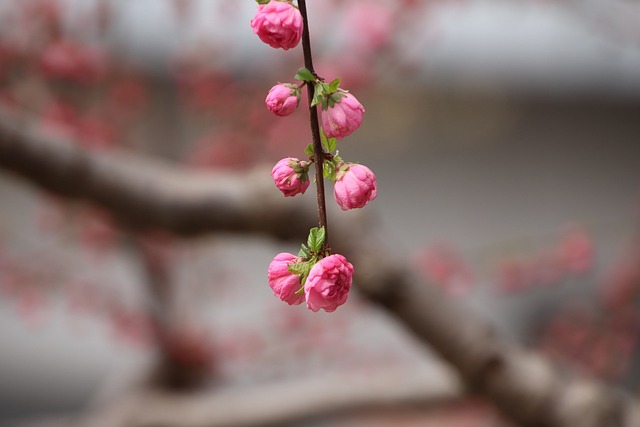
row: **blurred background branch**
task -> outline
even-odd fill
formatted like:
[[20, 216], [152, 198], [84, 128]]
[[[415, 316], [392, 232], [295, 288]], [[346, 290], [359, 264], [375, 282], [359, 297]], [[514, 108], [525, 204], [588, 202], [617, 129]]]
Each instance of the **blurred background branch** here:
[[129, 154], [113, 152], [95, 152], [84, 150], [81, 145], [64, 139], [49, 137], [36, 129], [34, 123], [2, 110], [0, 114], [0, 162], [2, 167], [57, 195], [90, 201], [107, 209], [126, 226], [145, 230], [163, 229], [185, 235], [219, 231], [254, 232], [263, 233], [282, 238], [291, 238], [303, 234], [313, 213], [299, 203], [286, 203], [271, 191], [271, 183], [263, 177], [269, 172], [267, 167], [257, 167], [255, 171], [232, 174], [181, 170], [164, 163]]
[[[286, 210], [289, 204], [275, 198], [266, 173], [236, 177], [223, 175], [196, 177], [177, 169], [127, 157], [125, 161], [113, 153], [91, 153], [63, 140], [49, 140], [26, 123], [0, 116], [0, 155], [2, 167], [63, 196], [81, 198], [103, 207], [124, 224], [144, 224], [148, 229], [163, 228], [186, 235], [215, 231], [255, 232], [268, 233], [278, 238], [288, 237], [282, 230], [301, 235], [308, 226], [299, 212]], [[586, 427], [607, 425], [634, 426], [639, 421], [636, 407], [600, 385], [562, 376], [544, 360], [502, 342], [489, 326], [456, 307], [432, 287], [422, 282], [417, 275], [408, 273], [410, 267], [393, 260], [380, 241], [364, 239], [373, 232], [361, 226], [339, 232], [346, 243], [335, 245], [354, 260], [360, 271], [358, 285], [365, 295], [384, 306], [448, 361], [474, 391], [485, 393], [506, 413], [525, 426], [568, 427], [578, 425]], [[142, 246], [143, 261], [149, 274], [148, 279], [161, 311], [167, 310], [167, 273], [162, 271], [164, 262]], [[162, 343], [171, 327], [166, 324], [158, 337]], [[176, 424], [161, 418], [161, 422], [155, 421], [139, 425]], [[187, 425], [186, 412], [176, 416]], [[145, 404], [137, 407], [146, 414], [149, 407]], [[206, 419], [194, 425], [208, 425]], [[164, 414], [176, 415], [174, 410]]]

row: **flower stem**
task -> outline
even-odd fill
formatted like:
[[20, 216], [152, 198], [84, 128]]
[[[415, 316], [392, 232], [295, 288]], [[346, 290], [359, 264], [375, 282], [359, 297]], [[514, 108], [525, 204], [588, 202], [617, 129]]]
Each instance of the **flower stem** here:
[[[307, 84], [308, 97], [310, 116], [310, 121], [314, 153], [316, 180], [318, 219], [318, 227], [325, 227], [325, 240], [322, 252], [326, 252], [329, 246], [328, 241], [328, 231], [326, 209], [324, 186], [323, 166], [325, 158], [325, 153], [322, 146], [318, 117], [317, 106], [311, 106], [314, 94], [314, 85]], [[298, 0], [298, 4], [303, 20], [303, 30], [302, 39], [304, 62], [306, 68], [315, 75], [312, 56], [307, 14], [306, 0]]]

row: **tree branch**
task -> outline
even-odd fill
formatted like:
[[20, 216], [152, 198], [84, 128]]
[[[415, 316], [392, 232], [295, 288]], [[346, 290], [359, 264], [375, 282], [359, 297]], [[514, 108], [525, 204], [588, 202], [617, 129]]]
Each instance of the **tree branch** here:
[[127, 227], [140, 230], [163, 229], [182, 235], [192, 235], [215, 231], [250, 233], [265, 233], [281, 239], [305, 237], [314, 221], [315, 209], [299, 200], [284, 200], [269, 180], [263, 178], [269, 174], [266, 167], [239, 174], [204, 172], [187, 170], [127, 153], [87, 151], [71, 140], [45, 135], [30, 121], [0, 109], [0, 167], [16, 174], [39, 187], [63, 197], [85, 200], [104, 207]]
[[[318, 225], [319, 228], [325, 227], [325, 238], [322, 252], [325, 253], [329, 246], [329, 232], [326, 209], [324, 179], [324, 169], [325, 153], [322, 145], [318, 117], [317, 106], [312, 106], [315, 88], [314, 84], [307, 83], [307, 90], [311, 130], [313, 145], [316, 182]], [[315, 74], [311, 49], [310, 34], [306, 4], [306, 0], [298, 0], [299, 9], [303, 20], [303, 30], [302, 39], [304, 63], [306, 68], [312, 73]]]
[[92, 410], [85, 416], [64, 424], [73, 427], [141, 427], [164, 426], [189, 427], [259, 427], [293, 425], [302, 421], [351, 413], [357, 411], [413, 405], [429, 406], [460, 400], [462, 395], [460, 386], [447, 370], [429, 371], [406, 369], [402, 368], [376, 373], [357, 373], [324, 375], [310, 378], [299, 378], [249, 387], [222, 387], [199, 393], [179, 393], [144, 386], [118, 397], [113, 403]]
[[[380, 304], [393, 314], [419, 338], [430, 345], [455, 368], [469, 388], [490, 398], [502, 412], [523, 426], [540, 427], [640, 427], [640, 411], [636, 403], [619, 391], [593, 380], [582, 378], [560, 371], [539, 355], [505, 343], [496, 334], [491, 326], [443, 295], [438, 288], [425, 283], [417, 274], [390, 257], [381, 240], [373, 238], [361, 239], [346, 249], [359, 271], [358, 289], [369, 299]], [[355, 238], [342, 238], [347, 242], [356, 242]]]
[[[255, 173], [240, 176], [201, 174], [115, 154], [87, 152], [67, 141], [45, 137], [26, 122], [20, 122], [0, 110], [0, 166], [61, 196], [84, 199], [104, 206], [124, 223], [142, 228], [164, 228], [185, 235], [214, 231], [259, 232], [283, 238], [304, 236], [315, 213], [290, 200], [284, 201], [268, 180], [259, 179]], [[524, 426], [539, 427], [638, 427], [640, 423], [637, 408], [624, 397], [598, 383], [561, 374], [542, 358], [502, 342], [487, 324], [478, 320], [445, 297], [434, 287], [424, 283], [402, 263], [392, 259], [380, 241], [365, 240], [362, 228], [351, 226], [333, 230], [341, 239], [332, 245], [352, 260], [357, 269], [356, 283], [367, 297], [385, 306], [421, 339], [428, 343], [450, 363], [470, 387], [488, 396], [507, 414]]]

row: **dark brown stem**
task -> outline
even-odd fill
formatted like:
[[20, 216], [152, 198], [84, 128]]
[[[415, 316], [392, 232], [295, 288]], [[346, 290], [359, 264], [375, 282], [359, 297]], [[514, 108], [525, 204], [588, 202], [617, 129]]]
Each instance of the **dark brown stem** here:
[[[325, 153], [322, 147], [318, 117], [317, 106], [311, 106], [314, 94], [314, 85], [307, 84], [308, 97], [310, 116], [310, 121], [313, 145], [316, 176], [317, 201], [318, 217], [318, 227], [325, 227], [325, 239], [323, 252], [326, 252], [329, 247], [329, 236], [327, 222], [326, 208], [324, 187], [323, 164], [325, 157]], [[311, 73], [315, 75], [312, 56], [306, 5], [306, 0], [299, 0], [298, 4], [303, 20], [303, 33], [302, 38], [304, 62], [305, 66]]]

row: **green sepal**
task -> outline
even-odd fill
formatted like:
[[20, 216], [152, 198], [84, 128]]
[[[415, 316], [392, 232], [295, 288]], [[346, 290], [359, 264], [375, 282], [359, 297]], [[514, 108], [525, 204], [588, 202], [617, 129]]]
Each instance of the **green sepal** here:
[[325, 239], [326, 233], [324, 227], [315, 227], [310, 230], [308, 238], [307, 245], [311, 251], [315, 254], [317, 254], [321, 252]]
[[350, 167], [350, 166], [354, 164], [355, 163], [350, 163], [342, 162], [342, 161], [342, 159], [337, 156], [336, 156], [342, 163], [338, 169], [341, 172], [346, 172]]
[[303, 174], [308, 173], [310, 163], [305, 161], [300, 161], [294, 160], [289, 163], [289, 166], [298, 174]]
[[308, 82], [316, 82], [316, 78], [311, 71], [304, 67], [300, 68], [294, 78], [297, 80]]
[[337, 171], [336, 170], [335, 163], [332, 161], [328, 161], [324, 163], [323, 168], [323, 174], [324, 178], [328, 179], [335, 183], [336, 180], [336, 175]]
[[296, 263], [288, 264], [288, 270], [290, 273], [302, 276], [308, 276], [308, 274], [312, 267], [312, 264], [308, 261], [304, 261]]
[[339, 103], [340, 102], [342, 98], [346, 97], [346, 93], [340, 92], [335, 92], [330, 95], [330, 99], [335, 103]]
[[329, 98], [324, 96], [323, 95], [321, 102], [321, 107], [323, 111], [326, 111], [330, 107], [329, 102]]
[[298, 98], [298, 103], [300, 102], [300, 98], [301, 94], [300, 86], [294, 84], [288, 83], [284, 83], [283, 85], [288, 88], [290, 89], [290, 95]]
[[310, 157], [314, 156], [314, 151], [313, 144], [311, 143], [305, 148], [304, 153], [310, 156]]
[[261, 5], [263, 4], [267, 4], [271, 1], [269, 0], [256, 0], [257, 3]]
[[[302, 294], [304, 291], [304, 285], [309, 274], [313, 266], [318, 262], [318, 258], [310, 254], [310, 259], [306, 261], [297, 262], [297, 263], [288, 264], [288, 271], [293, 274], [298, 275], [300, 278], [301, 288], [295, 294]], [[304, 249], [307, 246], [302, 245]]]

